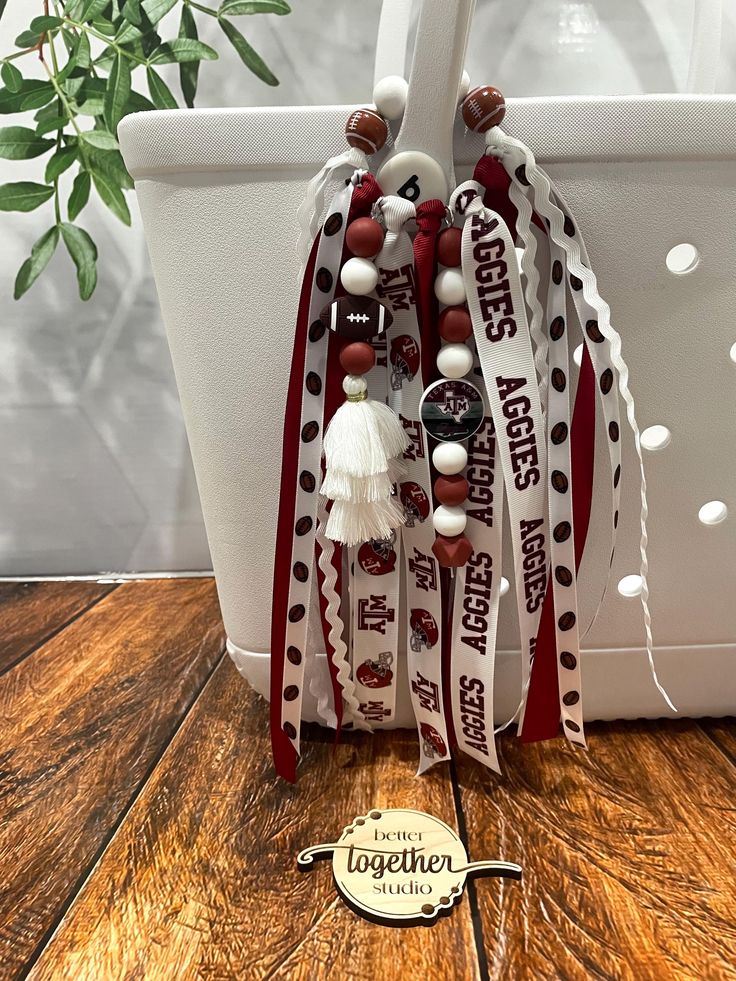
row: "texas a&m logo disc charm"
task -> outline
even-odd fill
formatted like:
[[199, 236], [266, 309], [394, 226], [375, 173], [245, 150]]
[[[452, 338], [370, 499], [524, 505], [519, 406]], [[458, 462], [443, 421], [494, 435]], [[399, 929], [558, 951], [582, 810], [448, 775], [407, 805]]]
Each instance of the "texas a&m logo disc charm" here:
[[441, 441], [463, 441], [475, 434], [483, 423], [484, 413], [484, 406], [481, 394], [475, 385], [465, 379], [449, 379], [443, 378], [429, 385], [423, 394], [420, 406], [420, 415], [422, 423], [428, 434]]

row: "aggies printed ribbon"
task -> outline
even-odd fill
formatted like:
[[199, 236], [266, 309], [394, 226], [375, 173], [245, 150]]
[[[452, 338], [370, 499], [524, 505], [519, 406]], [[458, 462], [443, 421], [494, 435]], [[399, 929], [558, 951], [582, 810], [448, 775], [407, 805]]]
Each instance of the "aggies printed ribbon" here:
[[386, 228], [384, 246], [375, 261], [379, 272], [378, 296], [392, 310], [393, 322], [388, 332], [390, 404], [400, 417], [412, 442], [404, 457], [407, 473], [401, 478], [399, 492], [407, 520], [402, 535], [408, 626], [408, 675], [412, 701], [420, 738], [420, 774], [439, 760], [449, 758], [442, 680], [442, 608], [438, 562], [431, 551], [435, 536], [432, 524], [431, 483], [429, 452], [419, 414], [419, 405], [423, 391], [421, 364], [421, 341], [417, 317], [417, 301], [412, 242], [403, 226], [416, 215], [414, 205], [399, 196], [381, 198], [379, 204]]
[[291, 782], [295, 781], [299, 746], [299, 732], [314, 564], [315, 534], [324, 414], [324, 384], [328, 345], [327, 333], [318, 318], [322, 307], [333, 299], [343, 251], [345, 227], [352, 204], [361, 209], [375, 201], [377, 184], [367, 175], [357, 189], [351, 181], [335, 196], [322, 232], [314, 242], [305, 273], [297, 321], [285, 416], [279, 514], [277, 532], [271, 643], [271, 736], [274, 761], [278, 773]]
[[522, 681], [525, 689], [534, 655], [538, 625], [546, 586], [548, 565], [545, 474], [546, 470], [546, 452], [541, 406], [531, 343], [514, 244], [510, 232], [500, 215], [484, 207], [482, 198], [484, 189], [474, 180], [459, 186], [451, 198], [454, 209], [466, 218], [462, 240], [462, 268], [478, 354], [487, 389], [507, 492], [515, 570], [515, 581], [522, 651]]
[[[465, 475], [469, 485], [468, 497], [465, 508], [467, 517], [465, 534], [475, 549], [466, 565], [456, 570], [452, 625], [451, 689], [454, 727], [458, 746], [466, 753], [500, 773], [494, 737], [494, 676], [501, 575], [503, 513], [503, 480], [499, 472], [494, 424], [487, 409], [482, 426], [467, 443], [468, 463]], [[475, 379], [487, 407], [488, 399], [482, 379]]]

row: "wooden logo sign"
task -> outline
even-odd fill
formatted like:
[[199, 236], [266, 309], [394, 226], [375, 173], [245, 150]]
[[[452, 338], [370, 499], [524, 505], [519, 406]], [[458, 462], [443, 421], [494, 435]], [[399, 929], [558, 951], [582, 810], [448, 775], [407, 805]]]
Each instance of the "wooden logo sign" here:
[[492, 875], [520, 880], [523, 871], [518, 865], [497, 861], [470, 862], [462, 842], [455, 831], [438, 819], [426, 813], [408, 809], [371, 810], [366, 816], [356, 818], [342, 833], [337, 842], [310, 847], [298, 853], [297, 862], [300, 871], [311, 870], [315, 859], [332, 857], [334, 881], [343, 900], [354, 912], [374, 922], [395, 926], [430, 925], [441, 915], [448, 915], [461, 898], [467, 878]]

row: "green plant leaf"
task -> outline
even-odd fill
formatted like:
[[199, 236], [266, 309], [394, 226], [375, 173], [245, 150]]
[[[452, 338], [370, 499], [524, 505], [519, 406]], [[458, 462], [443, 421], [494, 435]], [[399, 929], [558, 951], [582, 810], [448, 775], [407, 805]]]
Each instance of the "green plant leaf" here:
[[262, 59], [233, 24], [224, 18], [220, 18], [219, 22], [224, 32], [236, 50], [241, 59], [248, 69], [268, 85], [277, 86], [279, 82]]
[[88, 233], [81, 228], [71, 223], [62, 223], [60, 227], [62, 237], [69, 253], [76, 267], [80, 296], [82, 300], [88, 300], [94, 291], [97, 280], [96, 262], [97, 258], [97, 248]]
[[74, 221], [78, 215], [86, 205], [89, 199], [91, 184], [90, 174], [86, 171], [80, 171], [74, 179], [72, 190], [68, 200], [67, 208], [70, 221]]
[[289, 14], [291, 10], [290, 5], [283, 0], [223, 0], [217, 13], [222, 16], [246, 15], [266, 13], [273, 13], [279, 15]]
[[139, 27], [127, 21], [123, 21], [115, 36], [115, 40], [118, 45], [124, 45], [142, 38], [142, 32]]
[[128, 58], [118, 53], [115, 60], [107, 82], [104, 103], [104, 117], [106, 125], [111, 134], [115, 134], [120, 121], [126, 113], [131, 89], [131, 75], [130, 62]]
[[119, 185], [112, 180], [108, 175], [93, 168], [92, 177], [96, 190], [105, 204], [124, 224], [129, 226], [131, 222], [130, 214], [125, 197]]
[[44, 178], [46, 182], [51, 183], [62, 173], [70, 167], [77, 158], [78, 152], [78, 147], [74, 145], [60, 148], [49, 160], [46, 167]]
[[173, 109], [178, 108], [178, 104], [173, 94], [166, 84], [150, 66], [147, 70], [147, 76], [148, 86], [152, 101], [157, 109]]
[[60, 17], [43, 15], [45, 16], [38, 16], [32, 19], [29, 26], [31, 31], [39, 35], [53, 29], [61, 26], [63, 22]]
[[9, 211], [30, 212], [49, 199], [54, 193], [53, 187], [31, 182], [7, 183], [0, 186], [0, 211]]
[[108, 4], [108, 0], [87, 0], [83, 4], [78, 15], [79, 21], [91, 21], [98, 17], [106, 8]]
[[0, 73], [2, 80], [9, 92], [16, 93], [20, 93], [22, 86], [23, 78], [21, 73], [16, 66], [9, 62], [4, 62]]
[[2, 16], [3, 12], [4, 12], [7, 0], [0, 0], [0, 19]]
[[0, 88], [0, 113], [5, 114], [37, 109], [45, 105], [55, 97], [55, 91], [51, 82], [40, 80], [30, 79], [22, 81], [18, 90], [14, 91], [6, 87]]
[[117, 30], [114, 24], [105, 18], [101, 17], [95, 17], [92, 22], [94, 28], [99, 32], [103, 34], [107, 37], [113, 38], [115, 35]]
[[177, 38], [161, 45], [150, 57], [151, 64], [179, 63], [206, 60], [216, 60], [218, 56], [217, 52], [209, 46], [200, 41], [187, 38]]
[[130, 112], [149, 111], [155, 108], [152, 102], [142, 94], [132, 90], [129, 99], [129, 108]]
[[129, 189], [133, 188], [133, 181], [125, 167], [124, 161], [118, 150], [104, 151], [88, 147], [86, 154], [87, 159], [89, 160], [91, 169], [105, 174], [121, 188]]
[[142, 17], [141, 4], [140, 0], [126, 0], [121, 9], [121, 12], [126, 21], [138, 27], [141, 25], [143, 19]]
[[39, 138], [33, 130], [24, 127], [13, 126], [0, 128], [0, 158], [15, 160], [30, 159], [42, 155], [54, 146], [54, 141]]
[[36, 135], [41, 136], [64, 128], [68, 122], [66, 115], [61, 116], [56, 115], [39, 121], [36, 126]]
[[111, 150], [119, 148], [119, 144], [112, 134], [104, 130], [88, 130], [82, 132], [80, 138], [86, 143], [96, 148], [104, 150]]
[[175, 6], [178, 0], [143, 0], [142, 8], [151, 24], [155, 25]]
[[26, 30], [19, 35], [15, 40], [15, 45], [20, 48], [32, 48], [37, 44], [40, 38], [39, 34], [30, 30]]
[[36, 241], [31, 250], [31, 255], [22, 265], [15, 280], [14, 297], [17, 301], [30, 288], [47, 265], [53, 254], [58, 243], [59, 235], [58, 227], [54, 226]]
[[[181, 90], [187, 107], [193, 108], [197, 89], [199, 69], [199, 61], [180, 63], [179, 72]], [[198, 40], [198, 34], [196, 21], [189, 7], [185, 3], [182, 7], [179, 31], [179, 37]]]
[[76, 66], [81, 69], [89, 69], [91, 62], [90, 46], [89, 37], [86, 32], [82, 32], [79, 39], [75, 54]]

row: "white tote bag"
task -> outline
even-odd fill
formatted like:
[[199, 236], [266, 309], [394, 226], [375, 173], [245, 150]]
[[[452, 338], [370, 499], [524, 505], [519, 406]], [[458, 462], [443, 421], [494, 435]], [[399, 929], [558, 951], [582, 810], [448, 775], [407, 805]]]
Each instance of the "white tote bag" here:
[[[671, 438], [646, 454], [650, 511], [650, 588], [658, 673], [681, 715], [728, 715], [736, 705], [736, 575], [736, 452], [736, 366], [733, 362], [736, 241], [731, 222], [736, 209], [736, 97], [692, 94], [633, 97], [508, 99], [504, 130], [528, 143], [576, 213], [630, 366], [641, 428], [665, 426]], [[134, 178], [187, 428], [231, 655], [241, 672], [261, 694], [268, 694], [271, 596], [284, 408], [298, 295], [297, 214], [309, 178], [343, 146], [344, 123], [354, 106], [148, 112], [127, 117], [118, 129], [124, 157]], [[586, 719], [656, 717], [669, 713], [648, 672], [640, 604], [627, 595], [625, 576], [639, 571], [639, 488], [634, 480], [623, 488], [619, 536], [610, 585], [598, 618], [582, 642]], [[440, 115], [435, 127], [417, 126], [417, 139], [434, 141], [434, 154], [464, 180], [483, 151], [483, 139], [455, 125], [454, 147], [449, 137], [454, 105], [446, 99], [448, 70], [460, 74], [470, 1], [463, 0], [467, 17], [447, 15], [450, 25], [418, 31], [414, 73], [427, 82], [427, 65], [433, 65]], [[500, 604], [495, 718], [509, 718], [518, 704], [520, 669], [515, 608], [510, 596]], [[375, 77], [403, 73], [409, 1], [385, 0]], [[718, 3], [697, 5], [690, 77], [691, 88], [713, 86]], [[588, 623], [598, 604], [609, 542], [593, 518], [581, 575], [581, 614]], [[304, 717], [317, 719], [315, 695], [329, 686], [317, 617], [313, 617], [310, 694], [304, 693]], [[414, 724], [400, 662], [396, 726]], [[624, 473], [637, 473], [633, 442], [624, 445]]]

